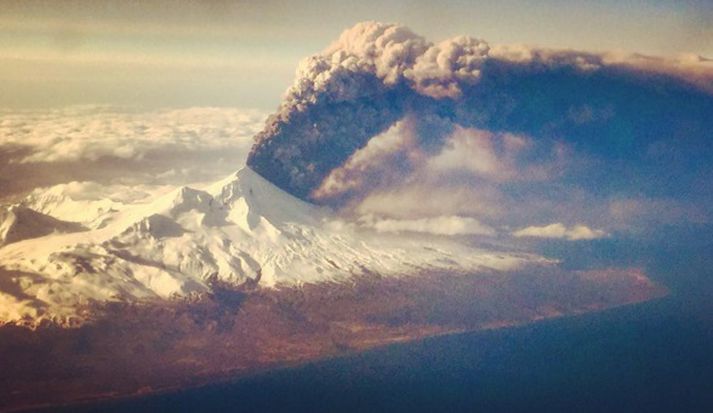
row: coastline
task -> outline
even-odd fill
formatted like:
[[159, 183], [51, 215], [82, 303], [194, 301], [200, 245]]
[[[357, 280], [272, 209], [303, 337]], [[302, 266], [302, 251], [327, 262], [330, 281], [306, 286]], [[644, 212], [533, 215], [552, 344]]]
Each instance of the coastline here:
[[[67, 372], [55, 365], [56, 373], [48, 372], [44, 382], [57, 386], [53, 393], [39, 394], [32, 397], [59, 397], [46, 403], [30, 405], [26, 397], [1, 411], [39, 411], [63, 407], [72, 409], [91, 405], [154, 397], [240, 381], [270, 373], [357, 355], [373, 350], [416, 343], [422, 340], [462, 334], [507, 330], [557, 319], [576, 317], [643, 302], [662, 295], [662, 288], [654, 283], [647, 284], [648, 290], [637, 284], [631, 292], [603, 300], [598, 294], [569, 308], [562, 302], [564, 311], [553, 313], [550, 298], [541, 291], [515, 287], [522, 280], [518, 278], [504, 279], [502, 275], [492, 276], [455, 277], [439, 276], [405, 280], [377, 279], [364, 281], [362, 286], [336, 287], [312, 286], [300, 291], [291, 290], [249, 296], [237, 311], [226, 313], [220, 303], [208, 302], [183, 308], [162, 309], [133, 313], [131, 308], [120, 311], [122, 318], [109, 319], [106, 325], [93, 326], [56, 339], [57, 356], [66, 364], [76, 359], [87, 367]], [[143, 360], [133, 360], [133, 353], [111, 353], [122, 350], [108, 346], [118, 340], [127, 348], [144, 348]], [[118, 389], [112, 392], [88, 392], [84, 385], [90, 377], [98, 388], [103, 384]], [[76, 374], [72, 383], [58, 382], [51, 377]], [[570, 286], [581, 301], [585, 286], [576, 283]], [[77, 345], [87, 347], [87, 354], [75, 354]], [[172, 335], [167, 343], [156, 327]], [[562, 279], [553, 276], [552, 283], [562, 288]], [[188, 315], [199, 318], [186, 328]], [[513, 291], [518, 291], [526, 295], [513, 300]], [[150, 370], [151, 365], [166, 369], [160, 373]], [[119, 360], [106, 365], [108, 356]], [[28, 382], [31, 388], [38, 387], [36, 382]], [[175, 327], [182, 327], [182, 334], [177, 334]], [[158, 347], [150, 349], [152, 339]], [[97, 366], [94, 362], [105, 363], [106, 367]], [[77, 389], [72, 394], [63, 389]], [[217, 318], [200, 318], [206, 314]], [[187, 360], [193, 363], [182, 366]]]

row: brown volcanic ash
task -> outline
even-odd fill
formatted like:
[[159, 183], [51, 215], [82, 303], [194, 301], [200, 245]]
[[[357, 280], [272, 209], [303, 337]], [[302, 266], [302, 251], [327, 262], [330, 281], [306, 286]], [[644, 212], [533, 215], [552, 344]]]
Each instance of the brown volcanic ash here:
[[[705, 61], [692, 67], [636, 55], [624, 58], [603, 54], [511, 48], [491, 48], [484, 41], [460, 36], [434, 45], [402, 26], [367, 21], [344, 32], [337, 42], [320, 54], [309, 58], [300, 65], [295, 83], [288, 91], [277, 113], [270, 117], [264, 130], [258, 134], [247, 163], [250, 167], [283, 189], [301, 198], [324, 203], [344, 202], [345, 190], [336, 181], [323, 188], [325, 178], [340, 168], [373, 138], [407, 116], [421, 124], [410, 137], [404, 140], [404, 158], [414, 149], [435, 154], [440, 150], [454, 125], [503, 132], [523, 133], [540, 139], [563, 138], [588, 153], [636, 161], [652, 142], [662, 137], [682, 137], [686, 145], [710, 155], [708, 132], [713, 129], [713, 72]], [[376, 157], [371, 163], [363, 161], [359, 171], [370, 170], [372, 174], [408, 175], [413, 166], [410, 162], [392, 162], [392, 157]], [[347, 198], [374, 188], [347, 187]]]

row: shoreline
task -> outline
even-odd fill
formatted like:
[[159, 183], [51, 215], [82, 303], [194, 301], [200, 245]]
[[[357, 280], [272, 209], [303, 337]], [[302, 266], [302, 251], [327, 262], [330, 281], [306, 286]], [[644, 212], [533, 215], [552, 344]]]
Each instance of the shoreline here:
[[597, 310], [565, 315], [556, 316], [523, 323], [504, 326], [488, 326], [477, 329], [448, 331], [396, 341], [386, 342], [358, 351], [349, 351], [336, 355], [328, 355], [322, 358], [266, 367], [248, 371], [237, 370], [233, 372], [200, 379], [194, 384], [182, 385], [153, 389], [139, 393], [115, 395], [99, 395], [85, 399], [73, 401], [61, 404], [53, 404], [35, 405], [15, 408], [8, 410], [0, 410], [3, 413], [41, 412], [53, 409], [65, 410], [70, 409], [97, 407], [114, 403], [133, 402], [169, 395], [178, 395], [182, 393], [199, 391], [215, 387], [237, 385], [248, 380], [255, 379], [269, 375], [293, 371], [312, 365], [337, 361], [342, 361], [369, 353], [380, 352], [395, 346], [408, 346], [445, 338], [461, 336], [470, 336], [503, 331], [513, 332], [518, 329], [533, 328], [540, 328], [549, 324], [565, 321], [571, 322], [591, 317], [597, 318], [627, 310], [639, 310], [644, 307], [662, 305], [673, 300], [669, 293], [665, 294], [642, 301], [627, 303]]
[[146, 307], [116, 306], [101, 321], [71, 330], [51, 329], [30, 330], [0, 328], [0, 352], [13, 361], [0, 374], [5, 393], [0, 388], [0, 411], [26, 411], [54, 408], [83, 401], [83, 405], [136, 397], [152, 396], [234, 381], [274, 371], [362, 353], [371, 350], [440, 336], [505, 329], [556, 319], [580, 316], [647, 301], [667, 294], [664, 287], [641, 276], [636, 269], [608, 270], [598, 273], [547, 273], [543, 278], [536, 273], [453, 276], [441, 274], [397, 279], [374, 277], [360, 279], [349, 285], [312, 285], [276, 291], [259, 291], [246, 295], [239, 305], [218, 296], [197, 302]]

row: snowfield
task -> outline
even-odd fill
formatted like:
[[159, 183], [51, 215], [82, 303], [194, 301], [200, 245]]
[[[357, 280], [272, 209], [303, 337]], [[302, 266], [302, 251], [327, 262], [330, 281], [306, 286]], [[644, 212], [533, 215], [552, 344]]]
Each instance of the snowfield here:
[[[201, 189], [180, 187], [149, 201], [143, 199], [127, 205], [111, 201], [80, 204], [55, 192], [46, 197], [34, 192], [23, 205], [10, 207], [1, 217], [0, 228], [12, 228], [13, 239], [3, 235], [0, 251], [0, 324], [11, 322], [33, 326], [45, 320], [65, 326], [79, 324], [91, 317], [91, 304], [112, 301], [134, 301], [168, 299], [210, 291], [214, 282], [237, 286], [246, 284], [268, 288], [324, 282], [343, 282], [356, 275], [373, 272], [383, 276], [405, 276], [431, 271], [473, 272], [514, 270], [528, 264], [547, 265], [552, 262], [536, 255], [472, 248], [443, 237], [380, 233], [344, 223], [330, 210], [306, 203], [281, 190], [250, 169], [246, 167], [227, 178]], [[86, 217], [78, 213], [84, 204]], [[28, 208], [34, 205], [41, 213]]]

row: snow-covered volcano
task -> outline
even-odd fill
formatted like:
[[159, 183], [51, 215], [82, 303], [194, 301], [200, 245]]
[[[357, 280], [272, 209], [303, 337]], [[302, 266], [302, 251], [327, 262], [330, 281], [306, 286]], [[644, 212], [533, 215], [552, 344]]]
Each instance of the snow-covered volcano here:
[[37, 233], [38, 237], [13, 242], [0, 248], [0, 321], [32, 324], [45, 319], [65, 324], [84, 320], [92, 303], [120, 300], [127, 301], [165, 299], [209, 291], [214, 283], [271, 287], [328, 281], [341, 282], [352, 276], [367, 273], [377, 273], [383, 276], [403, 276], [436, 270], [465, 272], [514, 269], [528, 262], [548, 262], [533, 255], [475, 249], [444, 239], [378, 234], [343, 223], [329, 210], [306, 203], [279, 189], [249, 168], [244, 169], [203, 189], [181, 187], [152, 201], [132, 205], [104, 218], [96, 229], [86, 230], [81, 227], [61, 226], [64, 232]]

